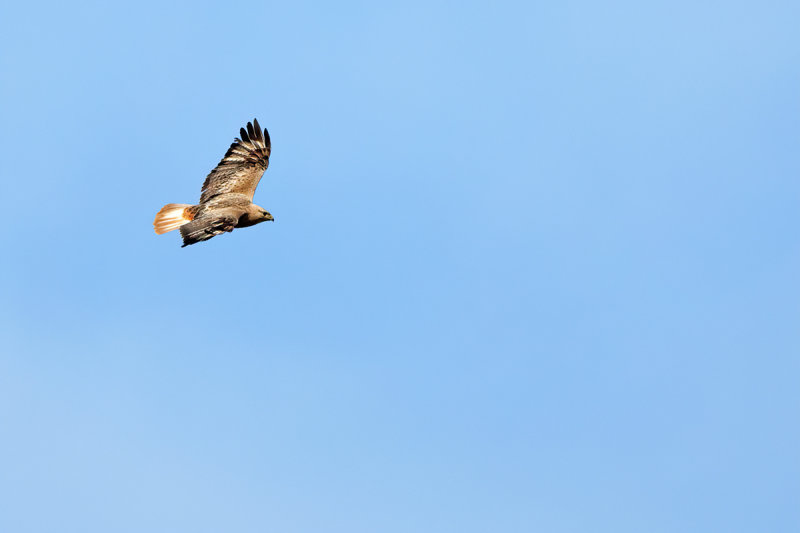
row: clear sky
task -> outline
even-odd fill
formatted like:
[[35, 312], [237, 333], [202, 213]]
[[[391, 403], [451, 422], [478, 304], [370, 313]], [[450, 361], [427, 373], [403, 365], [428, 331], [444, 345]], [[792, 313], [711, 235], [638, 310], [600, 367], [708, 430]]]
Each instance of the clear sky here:
[[[461, 2], [88, 3], [6, 2], [0, 10], [0, 145], [4, 228], [0, 241], [0, 531], [11, 533], [291, 533], [600, 532], [617, 533], [800, 532], [800, 51], [800, 2], [699, 2], [672, 1]], [[270, 130], [273, 143], [271, 165], [254, 198], [277, 219], [181, 250], [178, 234], [154, 235], [151, 220], [165, 202], [197, 202], [201, 183], [245, 123], [255, 117]]]

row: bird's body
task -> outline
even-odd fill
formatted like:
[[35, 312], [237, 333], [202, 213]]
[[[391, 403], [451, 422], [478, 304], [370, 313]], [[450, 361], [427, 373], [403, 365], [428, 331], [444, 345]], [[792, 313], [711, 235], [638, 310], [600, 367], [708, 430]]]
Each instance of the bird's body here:
[[210, 238], [238, 227], [246, 227], [274, 219], [269, 212], [252, 202], [255, 189], [268, 166], [271, 149], [270, 137], [266, 129], [262, 132], [256, 119], [252, 123], [248, 122], [247, 127], [240, 130], [241, 139], [236, 138], [219, 164], [209, 173], [202, 187], [200, 203], [196, 205], [182, 204], [167, 204], [157, 214], [154, 223], [155, 233], [160, 234], [180, 228], [184, 247]]

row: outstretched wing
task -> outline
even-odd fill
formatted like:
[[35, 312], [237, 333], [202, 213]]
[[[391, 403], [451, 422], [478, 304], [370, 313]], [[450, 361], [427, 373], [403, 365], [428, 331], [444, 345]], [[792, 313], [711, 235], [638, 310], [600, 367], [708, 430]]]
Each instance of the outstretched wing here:
[[218, 165], [209, 173], [202, 187], [200, 202], [201, 204], [220, 194], [233, 193], [245, 194], [252, 200], [256, 188], [269, 163], [269, 157], [271, 150], [270, 138], [266, 129], [262, 131], [258, 122], [255, 118], [253, 123], [247, 122], [247, 129], [240, 128], [241, 139], [236, 138]]
[[238, 221], [239, 216], [241, 212], [229, 209], [224, 209], [220, 210], [214, 210], [180, 227], [180, 232], [183, 239], [183, 247], [210, 239], [215, 236], [223, 233], [233, 231]]

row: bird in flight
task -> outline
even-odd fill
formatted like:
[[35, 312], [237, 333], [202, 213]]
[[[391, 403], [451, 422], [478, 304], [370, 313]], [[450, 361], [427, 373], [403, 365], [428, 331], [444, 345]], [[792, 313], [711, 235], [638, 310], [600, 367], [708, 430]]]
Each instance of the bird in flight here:
[[255, 118], [252, 123], [248, 122], [246, 128], [240, 128], [241, 139], [236, 138], [221, 161], [208, 175], [202, 187], [200, 201], [197, 205], [167, 203], [157, 214], [154, 221], [155, 232], [159, 235], [179, 228], [183, 239], [183, 247], [210, 239], [217, 235], [231, 231], [235, 228], [252, 226], [261, 222], [273, 220], [272, 214], [252, 202], [257, 185], [268, 166], [271, 149], [270, 137], [266, 129], [262, 131], [258, 122]]

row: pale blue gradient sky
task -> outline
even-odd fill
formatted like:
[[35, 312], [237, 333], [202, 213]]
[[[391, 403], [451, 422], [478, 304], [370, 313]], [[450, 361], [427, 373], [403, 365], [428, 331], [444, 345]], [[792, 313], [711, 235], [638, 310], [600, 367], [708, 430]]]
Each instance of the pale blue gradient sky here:
[[[800, 243], [800, 4], [794, 2], [414, 2], [248, 3], [163, 3], [6, 5], [0, 9], [0, 146], [4, 221], [0, 274], [0, 531], [12, 533], [395, 532], [795, 532], [800, 530]], [[255, 116], [271, 131], [274, 157], [255, 197], [277, 220], [181, 250], [178, 235], [154, 236], [151, 220], [163, 203], [197, 201], [201, 183], [245, 122]]]

